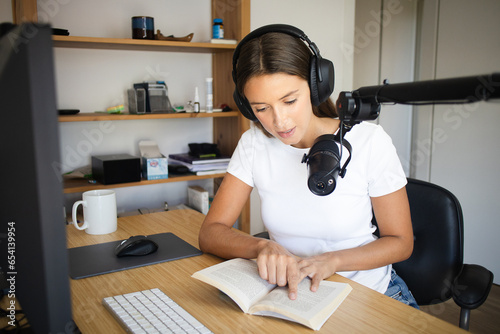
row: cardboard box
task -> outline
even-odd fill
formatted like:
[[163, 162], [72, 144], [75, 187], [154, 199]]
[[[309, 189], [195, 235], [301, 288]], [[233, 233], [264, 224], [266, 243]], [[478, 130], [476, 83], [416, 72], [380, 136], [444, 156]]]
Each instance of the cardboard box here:
[[148, 158], [142, 157], [142, 168], [143, 178], [149, 180], [164, 179], [168, 179], [168, 159], [164, 157], [162, 158]]
[[154, 141], [141, 141], [139, 144], [142, 160], [142, 174], [143, 178], [148, 180], [167, 179], [168, 177], [168, 158], [161, 154], [157, 145]]
[[115, 155], [92, 156], [92, 174], [94, 179], [99, 182], [106, 185], [111, 184], [134, 182], [137, 182], [141, 180], [140, 158], [132, 156], [128, 154], [113, 154]]

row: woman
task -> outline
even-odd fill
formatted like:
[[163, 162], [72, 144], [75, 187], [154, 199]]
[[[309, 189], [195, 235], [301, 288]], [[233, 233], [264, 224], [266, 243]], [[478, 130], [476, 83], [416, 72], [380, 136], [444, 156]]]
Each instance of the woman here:
[[[417, 305], [403, 282], [392, 270], [391, 264], [404, 260], [412, 254], [413, 238], [409, 206], [405, 191], [406, 179], [392, 142], [380, 126], [367, 123], [356, 124], [345, 136], [352, 146], [352, 156], [345, 177], [337, 179], [336, 189], [328, 196], [316, 196], [307, 188], [307, 166], [301, 163], [302, 156], [309, 151], [317, 137], [338, 132], [340, 124], [334, 105], [329, 99], [315, 107], [312, 102], [316, 97], [311, 95], [310, 78], [316, 74], [311, 72], [311, 42], [307, 45], [295, 33], [283, 32], [281, 28], [275, 33], [270, 25], [266, 33], [242, 40], [235, 54], [235, 70], [233, 74], [238, 95], [245, 100], [256, 120], [252, 128], [243, 134], [233, 155], [226, 175], [216, 195], [200, 231], [199, 242], [201, 250], [225, 258], [239, 258], [257, 259], [260, 276], [271, 283], [289, 287], [289, 299], [297, 298], [297, 284], [306, 277], [311, 277], [311, 290], [316, 291], [320, 282], [336, 273], [343, 275], [380, 292], [390, 294], [408, 304]], [[237, 233], [231, 229], [254, 187], [258, 190], [262, 205], [262, 217], [270, 236], [270, 240]], [[372, 212], [376, 215], [380, 237], [372, 235], [376, 228], [371, 224]]]

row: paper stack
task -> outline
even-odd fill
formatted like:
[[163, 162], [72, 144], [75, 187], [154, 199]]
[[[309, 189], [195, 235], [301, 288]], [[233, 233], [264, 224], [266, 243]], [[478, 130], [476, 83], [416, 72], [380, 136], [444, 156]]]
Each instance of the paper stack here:
[[227, 169], [230, 158], [226, 156], [214, 157], [197, 157], [193, 156], [188, 153], [183, 153], [179, 154], [169, 154], [169, 164], [175, 164], [187, 166], [189, 170], [197, 175], [208, 175], [221, 173], [225, 173]]

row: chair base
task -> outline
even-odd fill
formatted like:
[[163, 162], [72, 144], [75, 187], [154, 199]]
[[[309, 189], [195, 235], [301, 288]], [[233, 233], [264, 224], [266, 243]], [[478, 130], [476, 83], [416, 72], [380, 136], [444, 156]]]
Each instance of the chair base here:
[[460, 316], [459, 327], [468, 331], [469, 329], [470, 320], [470, 316], [471, 310], [469, 309], [462, 308], [460, 314]]

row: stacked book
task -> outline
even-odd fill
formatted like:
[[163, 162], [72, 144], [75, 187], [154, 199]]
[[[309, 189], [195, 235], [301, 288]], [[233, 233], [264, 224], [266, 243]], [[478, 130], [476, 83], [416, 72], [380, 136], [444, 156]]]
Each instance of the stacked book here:
[[220, 156], [218, 157], [214, 156], [198, 157], [191, 155], [188, 153], [182, 153], [178, 154], [169, 154], [169, 164], [176, 165], [174, 164], [186, 166], [189, 170], [189, 171], [198, 175], [208, 175], [212, 174], [225, 173], [227, 169], [230, 159], [230, 157], [224, 156]]

